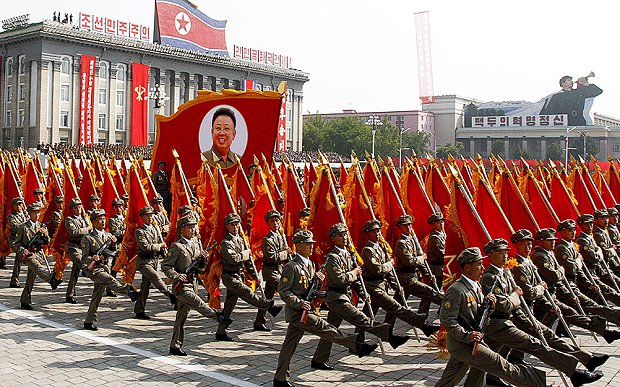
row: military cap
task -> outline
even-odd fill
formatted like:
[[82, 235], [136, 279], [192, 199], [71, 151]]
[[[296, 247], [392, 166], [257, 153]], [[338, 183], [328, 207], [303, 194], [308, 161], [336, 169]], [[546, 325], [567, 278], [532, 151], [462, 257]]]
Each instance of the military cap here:
[[282, 219], [282, 215], [276, 210], [272, 210], [274, 209], [267, 211], [265, 215], [264, 214], [264, 218], [266, 222], [270, 219], [274, 217], [277, 217], [278, 219]]
[[193, 196], [190, 199], [190, 203], [194, 205], [197, 205], [199, 202], [197, 198]]
[[599, 209], [594, 211], [593, 215], [595, 219], [597, 218], [604, 217], [608, 217], [609, 215], [607, 211], [608, 210], [603, 209]]
[[343, 223], [337, 223], [332, 226], [331, 226], [329, 230], [329, 234], [330, 238], [333, 237], [338, 234], [343, 233], [347, 231], [347, 226]]
[[557, 230], [560, 231], [570, 229], [576, 229], [577, 226], [574, 220], [570, 219], [567, 219], [560, 222], [559, 223], [557, 227]]
[[64, 200], [64, 196], [60, 195], [61, 196], [56, 196], [54, 200], [55, 203], [62, 203]]
[[93, 221], [98, 218], [106, 215], [105, 210], [101, 209], [94, 209], [90, 211], [90, 217], [91, 221]]
[[537, 231], [535, 235], [535, 239], [538, 240], [556, 240], [557, 238], [555, 235], [556, 231], [554, 229], [550, 228], [545, 228]]
[[620, 212], [620, 204], [617, 204], [613, 207]]
[[241, 219], [239, 215], [235, 213], [229, 213], [225, 218], [225, 224], [227, 225], [236, 223], [240, 223]]
[[577, 222], [578, 224], [591, 223], [595, 220], [594, 219], [593, 215], [589, 214], [584, 214], [577, 218]]
[[192, 212], [192, 209], [190, 205], [182, 205], [178, 210], [178, 215], [182, 217]]
[[38, 202], [34, 202], [27, 206], [27, 211], [30, 212], [35, 211], [39, 211], [43, 208], [42, 207], [41, 203], [37, 201]]
[[121, 198], [114, 198], [112, 201], [112, 205], [115, 206], [121, 206], [125, 203], [124, 202]]
[[155, 196], [152, 200], [152, 204], [163, 203], [163, 198], [160, 196], [159, 195]]
[[301, 210], [300, 210], [298, 215], [299, 215], [300, 218], [306, 217], [310, 216], [311, 211], [309, 207], [306, 207]]
[[607, 211], [609, 216], [614, 216], [619, 214], [618, 209], [614, 207], [610, 207], [612, 208], [608, 208]]
[[523, 240], [533, 240], [533, 238], [532, 234], [529, 230], [525, 229], [520, 229], [511, 235], [510, 240], [513, 244]]
[[100, 201], [100, 197], [98, 195], [94, 194], [93, 194], [89, 196], [89, 201]]
[[445, 219], [442, 213], [440, 212], [436, 212], [429, 217], [427, 221], [428, 224], [432, 224]]
[[413, 223], [413, 219], [412, 216], [408, 215], [402, 215], [404, 216], [400, 216], [395, 222], [395, 225], [398, 226], [403, 226], [410, 225]]
[[317, 242], [313, 239], [313, 233], [310, 231], [301, 229], [296, 231], [292, 238], [292, 242], [293, 244], [306, 243], [313, 243]]
[[128, 201], [129, 200], [129, 196], [126, 192], [126, 194], [123, 194], [121, 198], [125, 201]]
[[72, 208], [78, 205], [81, 205], [82, 203], [80, 199], [76, 197], [77, 198], [73, 198], [69, 203], [69, 207]]
[[149, 206], [146, 206], [141, 209], [140, 208], [139, 215], [141, 216], [145, 216], [150, 214], [154, 214], [155, 213], [153, 207]]
[[457, 259], [457, 263], [461, 266], [469, 263], [473, 263], [479, 261], [483, 259], [480, 249], [477, 247], [469, 247], [464, 250], [458, 255]]
[[17, 197], [12, 199], [12, 205], [24, 204], [24, 202], [23, 198], [19, 197]]
[[485, 254], [489, 254], [496, 251], [503, 250], [509, 250], [508, 243], [508, 241], [502, 238], [498, 238], [490, 241], [483, 247], [483, 250]]
[[36, 188], [34, 191], [34, 194], [44, 194], [44, 190], [40, 188]]
[[157, 165], [159, 165], [157, 166], [164, 164], [162, 165], [166, 165], [166, 162], [164, 160], [160, 160]]
[[177, 228], [182, 228], [186, 226], [192, 226], [197, 224], [197, 222], [193, 216], [189, 215], [188, 215], [180, 218], [177, 223]]
[[381, 222], [375, 219], [374, 219], [366, 222], [363, 227], [363, 231], [364, 233], [379, 229], [381, 228]]

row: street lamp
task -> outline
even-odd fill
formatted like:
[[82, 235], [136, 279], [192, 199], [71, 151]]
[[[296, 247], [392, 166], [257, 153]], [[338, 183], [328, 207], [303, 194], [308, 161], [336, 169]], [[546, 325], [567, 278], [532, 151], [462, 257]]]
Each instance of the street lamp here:
[[373, 159], [375, 156], [375, 136], [377, 128], [377, 126], [382, 126], [383, 124], [379, 116], [374, 114], [372, 116], [371, 114], [365, 124], [372, 127], [372, 153]]
[[410, 127], [405, 129], [403, 128], [400, 129], [400, 138], [399, 157], [399, 168], [403, 169], [402, 168], [402, 148], [403, 150], [402, 143], [402, 134], [410, 130], [411, 129]]
[[568, 174], [568, 166], [569, 150], [573, 150], [577, 148], [569, 148], [569, 133], [573, 131], [576, 127], [569, 128], [567, 127], [566, 133], [566, 137], [565, 156], [565, 169]]

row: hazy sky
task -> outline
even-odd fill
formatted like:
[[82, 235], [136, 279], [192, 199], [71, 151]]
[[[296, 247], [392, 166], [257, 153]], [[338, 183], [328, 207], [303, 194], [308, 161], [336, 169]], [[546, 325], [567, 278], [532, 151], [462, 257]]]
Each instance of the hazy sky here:
[[[563, 74], [578, 77], [594, 71], [597, 77], [590, 79], [605, 91], [595, 99], [592, 111], [620, 118], [620, 83], [612, 77], [617, 72], [619, 55], [617, 45], [620, 4], [610, 1], [536, 1], [526, 0], [509, 2], [491, 1], [386, 1], [318, 0], [310, 1], [256, 0], [193, 0], [200, 10], [213, 18], [228, 20], [226, 33], [229, 53], [235, 44], [274, 52], [293, 57], [293, 66], [310, 74], [310, 80], [304, 87], [304, 111], [327, 113], [351, 108], [362, 112], [419, 108], [414, 12], [430, 11], [431, 38], [435, 95], [453, 94], [488, 101], [517, 100], [535, 101], [559, 89], [558, 81]], [[78, 13], [82, 11], [153, 25], [154, 0], [54, 0], [3, 1], [0, 11], [0, 19], [30, 12], [32, 21], [52, 18], [53, 11]]]

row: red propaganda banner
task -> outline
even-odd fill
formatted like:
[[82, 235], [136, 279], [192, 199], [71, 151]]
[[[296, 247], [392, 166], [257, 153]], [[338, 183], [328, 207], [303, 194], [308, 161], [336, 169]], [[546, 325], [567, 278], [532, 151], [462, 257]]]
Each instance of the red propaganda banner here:
[[277, 143], [276, 147], [278, 152], [286, 152], [286, 109], [287, 97], [285, 89], [280, 109], [280, 112], [278, 124]]
[[[197, 98], [182, 105], [174, 115], [168, 117], [160, 115], [156, 115], [157, 134], [152, 159], [151, 167], [155, 169], [159, 161], [164, 160], [169, 168], [176, 162], [171, 150], [176, 149], [183, 164], [187, 178], [192, 184], [202, 163], [200, 153], [215, 154], [218, 147], [224, 149], [230, 158], [232, 153], [240, 158], [243, 166], [252, 165], [254, 156], [264, 154], [268, 163], [272, 161], [274, 150], [282, 95], [275, 91], [246, 91], [224, 90], [217, 92], [199, 89]], [[236, 122], [230, 134], [224, 130], [220, 134], [212, 129], [215, 113], [227, 109], [228, 114], [234, 115]], [[221, 145], [218, 139], [226, 133], [226, 140]], [[219, 145], [214, 146], [214, 136]], [[217, 151], [221, 155], [225, 153], [221, 151]]]
[[131, 138], [131, 145], [147, 145], [148, 139], [147, 131], [148, 121], [148, 116], [147, 112], [148, 108], [148, 90], [149, 66], [147, 65], [132, 62], [132, 115]]
[[93, 144], [93, 114], [94, 92], [94, 80], [96, 68], [96, 57], [86, 55], [82, 55], [81, 60], [80, 87], [80, 120], [79, 143], [88, 145]]

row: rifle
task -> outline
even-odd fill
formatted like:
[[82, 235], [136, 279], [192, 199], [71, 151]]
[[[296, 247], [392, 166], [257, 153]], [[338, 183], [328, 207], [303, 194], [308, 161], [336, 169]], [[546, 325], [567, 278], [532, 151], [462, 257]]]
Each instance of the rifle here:
[[[42, 246], [46, 243], [45, 238], [47, 233], [47, 229], [45, 228], [46, 233], [42, 231], [44, 227], [37, 229], [37, 231], [30, 240], [25, 249], [28, 251], [28, 255], [22, 255], [22, 262], [25, 263], [28, 261], [28, 256], [42, 250]], [[47, 268], [50, 273], [52, 272], [46, 257], [45, 256], [45, 261]]]
[[609, 267], [609, 266], [605, 260], [604, 257], [601, 251], [601, 255], [597, 254], [600, 258], [601, 265], [602, 265], [604, 270], [607, 274], [611, 280], [611, 281], [614, 286], [613, 286], [616, 291], [620, 292], [620, 288], [615, 280], [614, 274], [613, 273]]
[[92, 272], [95, 268], [97, 264], [103, 260], [101, 257], [104, 256], [112, 256], [116, 254], [108, 250], [109, 247], [112, 243], [112, 238], [108, 238], [106, 241], [97, 251], [92, 257], [87, 269]]
[[215, 241], [211, 246], [201, 252], [197, 258], [192, 261], [190, 265], [186, 268], [185, 273], [188, 279], [185, 281], [178, 280], [173, 289], [178, 292], [183, 288], [185, 282], [193, 282], [194, 276], [203, 273], [204, 271], [203, 267], [207, 264], [210, 251], [218, 244]]
[[440, 288], [435, 277], [432, 272], [429, 264], [427, 260], [428, 259], [424, 259], [424, 267], [428, 274], [428, 278], [431, 283], [436, 291], [441, 294], [443, 295], [444, 294], [443, 289]]
[[[479, 322], [477, 331], [482, 333], [485, 326], [488, 325], [488, 321], [490, 317], [491, 305], [491, 300], [487, 297], [484, 301], [482, 306], [483, 310], [483, 314], [482, 314], [480, 322]], [[475, 341], [472, 351], [472, 357], [476, 357], [478, 350], [479, 341]], [[492, 295], [493, 289], [497, 283], [499, 276], [500, 275], [496, 275], [490, 291]]]
[[[309, 285], [308, 290], [306, 294], [303, 298], [304, 301], [311, 302], [313, 301], [319, 291], [319, 283], [318, 285], [319, 279], [315, 273]], [[300, 318], [300, 322], [306, 326], [308, 318], [309, 311], [304, 309]], [[328, 261], [326, 261], [318, 268], [317, 272], [321, 272], [325, 267]]]
[[[242, 238], [244, 250], [250, 250], [249, 259], [253, 272], [252, 274], [256, 280], [258, 286], [261, 292], [263, 300], [267, 300], [264, 289], [262, 281], [262, 276], [260, 276], [253, 259], [251, 250], [248, 245], [242, 232], [238, 237]], [[270, 320], [272, 325], [275, 325], [275, 322], [271, 314], [267, 314]]]
[[591, 283], [595, 284], [597, 293], [604, 306], [609, 306], [609, 305], [600, 288], [596, 283], [590, 271], [586, 265], [585, 266], [585, 262], [584, 261], [582, 266], [584, 273], [588, 279]]

